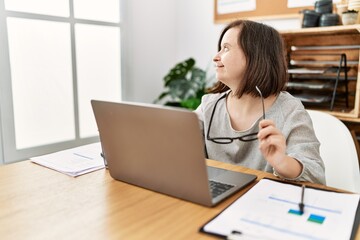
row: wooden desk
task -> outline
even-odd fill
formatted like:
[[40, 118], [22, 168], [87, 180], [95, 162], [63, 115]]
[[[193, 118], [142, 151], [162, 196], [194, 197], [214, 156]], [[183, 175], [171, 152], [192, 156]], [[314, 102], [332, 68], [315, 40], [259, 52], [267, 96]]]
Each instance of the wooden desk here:
[[[214, 237], [198, 232], [199, 227], [219, 213], [226, 207], [244, 193], [250, 186], [213, 208], [208, 208], [161, 194], [113, 180], [109, 175], [107, 170], [101, 170], [75, 178], [42, 167], [28, 161], [0, 166], [0, 239], [133, 239], [215, 239]], [[264, 177], [274, 178], [271, 174], [246, 168], [208, 160], [209, 165], [255, 174], [258, 176], [258, 180]], [[334, 189], [314, 184], [309, 185], [330, 189]], [[358, 228], [357, 240], [360, 236], [360, 232]]]

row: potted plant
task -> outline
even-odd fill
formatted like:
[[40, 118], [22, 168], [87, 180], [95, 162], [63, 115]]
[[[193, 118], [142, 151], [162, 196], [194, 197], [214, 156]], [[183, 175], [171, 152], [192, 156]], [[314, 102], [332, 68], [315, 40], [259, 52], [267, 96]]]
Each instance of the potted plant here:
[[164, 86], [166, 90], [160, 94], [158, 98], [155, 101], [156, 104], [162, 101], [164, 105], [181, 107], [193, 110], [197, 108], [201, 102], [201, 98], [206, 92], [207, 87], [210, 81], [207, 78], [207, 72], [195, 66], [196, 61], [192, 58], [190, 58], [177, 64], [171, 69], [163, 79], [164, 81]]
[[348, 10], [342, 13], [342, 21], [343, 25], [347, 25], [356, 24], [358, 19], [358, 11], [354, 10]]

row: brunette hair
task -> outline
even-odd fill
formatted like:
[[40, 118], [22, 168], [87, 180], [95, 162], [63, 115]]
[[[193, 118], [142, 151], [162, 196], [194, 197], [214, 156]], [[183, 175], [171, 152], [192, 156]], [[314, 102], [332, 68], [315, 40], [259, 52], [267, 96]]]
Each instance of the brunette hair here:
[[[246, 67], [243, 80], [239, 82], [238, 88], [234, 94], [240, 98], [243, 94], [249, 94], [253, 96], [260, 96], [254, 87], [258, 86], [265, 98], [271, 95], [277, 95], [286, 88], [286, 84], [288, 80], [287, 65], [284, 45], [283, 40], [278, 31], [271, 27], [264, 24], [246, 20], [238, 20], [231, 23], [225, 27], [220, 36], [218, 43], [218, 51], [221, 51], [221, 42], [225, 34], [229, 29], [237, 27], [241, 29], [238, 36], [238, 44], [244, 53], [246, 60]], [[223, 92], [229, 89], [226, 85], [219, 81], [208, 91], [211, 93], [216, 93]]]

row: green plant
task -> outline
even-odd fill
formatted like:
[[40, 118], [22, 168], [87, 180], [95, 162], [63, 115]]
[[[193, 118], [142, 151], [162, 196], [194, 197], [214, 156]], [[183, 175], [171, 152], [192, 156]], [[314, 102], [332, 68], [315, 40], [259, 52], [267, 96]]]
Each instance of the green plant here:
[[165, 101], [163, 105], [172, 106], [176, 106], [185, 108], [190, 109], [196, 109], [199, 105], [201, 101], [201, 97], [205, 94], [207, 87], [208, 82], [207, 77], [206, 71], [203, 70], [195, 66], [195, 61], [192, 57], [186, 60], [175, 65], [168, 73], [164, 78], [164, 86], [166, 90], [160, 94], [158, 98], [154, 101], [157, 103], [161, 101]]

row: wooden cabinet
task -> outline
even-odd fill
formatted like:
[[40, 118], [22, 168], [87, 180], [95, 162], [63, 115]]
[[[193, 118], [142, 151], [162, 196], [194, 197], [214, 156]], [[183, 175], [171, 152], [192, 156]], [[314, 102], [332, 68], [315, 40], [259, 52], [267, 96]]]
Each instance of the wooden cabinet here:
[[[290, 92], [296, 97], [301, 99], [305, 106], [314, 108], [327, 109], [331, 111], [335, 110], [342, 111], [350, 108], [349, 103], [350, 92], [349, 91], [349, 81], [348, 72], [350, 69], [347, 64], [347, 58], [345, 53], [317, 53], [319, 47], [310, 47], [305, 46], [301, 47], [294, 47], [288, 56], [289, 62], [289, 74], [288, 91]], [[305, 50], [309, 51], [311, 53], [304, 53]], [[351, 80], [356, 80], [356, 78], [352, 78]]]
[[355, 25], [311, 28], [305, 28], [296, 30], [282, 31], [281, 34], [285, 42], [288, 59], [290, 79], [288, 86], [288, 91], [294, 95], [300, 97], [303, 101], [304, 105], [308, 108], [326, 111], [344, 121], [356, 122], [360, 122], [360, 76], [359, 72], [360, 42], [360, 24]]
[[[306, 108], [319, 110], [327, 112], [342, 120], [352, 133], [360, 157], [360, 74], [359, 70], [360, 64], [360, 24], [354, 25], [326, 27], [306, 28], [290, 31], [286, 31], [280, 32], [286, 44], [286, 53], [288, 57], [290, 79], [289, 80], [288, 91], [294, 95], [298, 94], [307, 96], [311, 96], [317, 99], [314, 104], [309, 104], [303, 101]], [[333, 100], [331, 94], [336, 94]], [[333, 106], [329, 105], [332, 101], [334, 100]], [[345, 55], [346, 62], [342, 59]], [[325, 98], [330, 96], [330, 100]], [[336, 81], [339, 81], [336, 87]]]
[[[358, 154], [360, 156], [359, 144], [360, 140], [360, 75], [359, 71], [360, 53], [360, 24], [354, 25], [310, 28], [285, 31], [280, 32], [285, 42], [288, 59], [290, 77], [288, 87], [288, 91], [294, 95], [298, 94], [313, 97], [316, 99], [313, 104], [309, 104], [303, 101], [306, 108], [320, 110], [327, 112], [335, 116], [344, 122], [352, 133], [355, 142], [357, 146]], [[346, 60], [346, 64], [341, 58], [345, 56]], [[336, 94], [333, 99], [331, 94]], [[336, 80], [339, 80], [336, 86]]]

